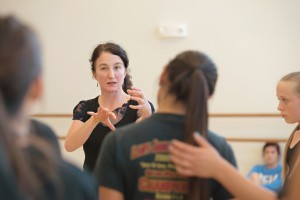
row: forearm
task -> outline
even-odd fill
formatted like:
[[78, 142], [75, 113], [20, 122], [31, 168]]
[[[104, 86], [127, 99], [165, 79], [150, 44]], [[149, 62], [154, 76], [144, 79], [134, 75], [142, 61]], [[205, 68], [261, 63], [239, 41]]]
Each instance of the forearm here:
[[95, 121], [93, 116], [91, 116], [89, 120], [87, 120], [84, 124], [77, 128], [75, 127], [76, 128], [71, 127], [66, 137], [65, 144], [65, 149], [70, 152], [74, 151], [83, 145], [89, 137], [96, 126], [97, 126], [98, 122]]
[[266, 189], [263, 188], [249, 181], [243, 176], [234, 168], [228, 162], [224, 161], [220, 164], [216, 173], [215, 179], [219, 181], [229, 192], [233, 194], [236, 198], [246, 200], [260, 199], [269, 200], [277, 200], [277, 197], [275, 193]]

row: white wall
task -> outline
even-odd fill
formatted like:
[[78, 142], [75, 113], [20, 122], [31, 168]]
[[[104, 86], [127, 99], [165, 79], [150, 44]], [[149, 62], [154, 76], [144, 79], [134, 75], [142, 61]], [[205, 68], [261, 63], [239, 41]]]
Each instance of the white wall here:
[[[300, 34], [299, 14], [300, 1], [294, 0], [246, 0], [242, 1], [232, 0], [223, 1], [219, 0], [147, 0], [116, 0], [112, 1], [106, 0], [54, 0], [50, 1], [42, 0], [0, 0], [0, 14], [14, 13], [30, 24], [37, 30], [43, 44], [46, 87], [45, 97], [39, 111], [50, 113], [70, 113], [75, 105], [79, 100], [93, 97], [99, 93], [96, 83], [91, 77], [88, 59], [93, 49], [99, 42], [114, 41], [121, 44], [128, 51], [134, 84], [144, 90], [148, 98], [155, 103], [156, 99], [157, 79], [163, 65], [179, 52], [188, 49], [197, 49], [205, 52], [212, 57], [219, 68], [220, 76], [217, 89], [217, 93], [211, 104], [211, 112], [276, 112], [275, 84], [282, 75], [291, 71], [299, 70]], [[189, 33], [187, 39], [160, 39], [156, 32], [158, 25], [165, 23], [187, 23]]]
[[[90, 68], [88, 60], [93, 48], [100, 42], [114, 41], [122, 45], [127, 51], [129, 55], [131, 72], [135, 86], [142, 88], [149, 100], [156, 104], [157, 79], [164, 64], [181, 51], [189, 49], [195, 49], [208, 53], [218, 66], [220, 74], [216, 94], [210, 102], [210, 113], [276, 113], [276, 106], [275, 85], [279, 78], [289, 72], [299, 70], [300, 35], [299, 16], [300, 1], [296, 0], [246, 0], [242, 1], [234, 0], [221, 1], [215, 0], [126, 0], [80, 0], [50, 0], [0, 0], [0, 14], [15, 14], [35, 29], [40, 37], [43, 47], [46, 88], [43, 101], [37, 109], [36, 113], [71, 113], [73, 108], [80, 100], [95, 97], [99, 92], [96, 83], [91, 77]], [[241, 123], [229, 123], [223, 120], [211, 123], [211, 129], [225, 136], [234, 131], [236, 136], [253, 137], [277, 137], [286, 138], [291, 130], [291, 126], [287, 127], [282, 120], [273, 119], [266, 124], [259, 118]], [[185, 23], [188, 27], [188, 37], [184, 39], [161, 39], [156, 32], [159, 25], [165, 23]], [[261, 144], [254, 145], [251, 151], [241, 149], [240, 145], [233, 144], [240, 159], [244, 158], [257, 162], [248, 154], [253, 152], [254, 156], [260, 155]], [[67, 130], [70, 122], [48, 122], [63, 135]], [[277, 125], [283, 127], [278, 130]]]

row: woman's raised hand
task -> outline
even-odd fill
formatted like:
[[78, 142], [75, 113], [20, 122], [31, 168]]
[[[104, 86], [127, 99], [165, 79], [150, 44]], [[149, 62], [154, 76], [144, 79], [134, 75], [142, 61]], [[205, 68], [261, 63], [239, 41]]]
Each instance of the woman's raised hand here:
[[100, 122], [107, 126], [113, 131], [115, 130], [115, 128], [113, 124], [112, 124], [110, 119], [116, 119], [116, 115], [112, 112], [105, 108], [100, 105], [97, 111], [97, 113], [90, 111], [86, 113], [94, 117], [94, 119], [97, 123], [101, 123]]
[[130, 95], [130, 99], [138, 102], [138, 105], [130, 105], [130, 108], [139, 110], [138, 111], [138, 115], [139, 117], [138, 121], [139, 121], [145, 118], [150, 116], [152, 113], [151, 107], [149, 102], [148, 101], [145, 97], [141, 89], [140, 89], [136, 87], [132, 87], [132, 88], [127, 90], [128, 94]]

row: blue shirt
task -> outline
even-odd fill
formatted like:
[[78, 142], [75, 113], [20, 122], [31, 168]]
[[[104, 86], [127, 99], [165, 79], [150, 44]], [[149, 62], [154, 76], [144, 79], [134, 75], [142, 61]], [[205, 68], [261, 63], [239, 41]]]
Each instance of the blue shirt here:
[[259, 175], [260, 181], [262, 186], [266, 188], [274, 191], [277, 192], [281, 189], [282, 183], [282, 175], [281, 177], [282, 171], [282, 167], [281, 165], [277, 165], [277, 167], [275, 168], [270, 169], [265, 166], [267, 165], [255, 165], [250, 171], [247, 176], [248, 178], [253, 173], [258, 173]]

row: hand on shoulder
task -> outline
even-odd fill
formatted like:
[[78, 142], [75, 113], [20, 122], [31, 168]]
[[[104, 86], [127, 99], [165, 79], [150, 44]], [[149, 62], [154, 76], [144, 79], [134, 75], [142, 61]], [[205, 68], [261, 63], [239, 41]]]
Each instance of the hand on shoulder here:
[[208, 178], [213, 178], [216, 173], [217, 167], [221, 165], [220, 163], [223, 159], [215, 149], [198, 133], [194, 133], [193, 137], [199, 146], [194, 146], [177, 140], [173, 140], [169, 148], [171, 155], [171, 160], [175, 165], [177, 172], [182, 175], [187, 176], [194, 176]]

